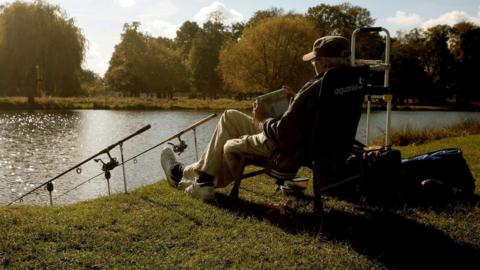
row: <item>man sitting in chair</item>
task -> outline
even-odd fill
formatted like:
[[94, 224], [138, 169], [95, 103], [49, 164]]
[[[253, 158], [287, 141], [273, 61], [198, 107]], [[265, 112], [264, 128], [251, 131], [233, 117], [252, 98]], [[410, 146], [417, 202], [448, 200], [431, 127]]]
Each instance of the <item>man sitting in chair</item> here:
[[245, 158], [271, 158], [273, 153], [281, 157], [277, 162], [281, 172], [294, 175], [301, 165], [301, 150], [308, 139], [306, 134], [311, 126], [310, 120], [313, 114], [315, 103], [315, 97], [318, 97], [324, 74], [331, 69], [349, 66], [350, 44], [348, 40], [339, 36], [326, 36], [316, 40], [313, 45], [313, 51], [303, 56], [303, 61], [310, 61], [314, 68], [316, 76], [302, 87], [296, 94], [287, 86], [282, 87], [292, 99], [287, 110], [279, 119], [262, 119], [262, 107], [255, 101], [253, 105], [253, 117], [236, 110], [227, 110], [222, 114], [209, 143], [205, 151], [198, 162], [185, 166], [177, 161], [173, 152], [170, 148], [165, 148], [161, 154], [161, 163], [169, 184], [196, 198], [207, 200], [214, 198], [214, 189], [224, 187], [242, 177]]

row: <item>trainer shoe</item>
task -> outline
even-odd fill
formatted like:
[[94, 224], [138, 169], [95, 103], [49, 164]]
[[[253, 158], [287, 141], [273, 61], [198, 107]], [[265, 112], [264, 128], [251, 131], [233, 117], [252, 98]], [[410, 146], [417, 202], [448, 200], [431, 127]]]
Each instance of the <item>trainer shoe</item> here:
[[166, 148], [162, 150], [160, 159], [162, 168], [163, 168], [168, 183], [173, 187], [177, 187], [178, 184], [181, 180], [183, 176], [183, 165], [179, 162], [176, 160], [175, 155], [172, 149], [170, 148]]
[[214, 194], [213, 181], [203, 182], [199, 183], [198, 180], [200, 179], [196, 179], [193, 183], [184, 190], [186, 194], [198, 199], [205, 200], [205, 201], [212, 200], [215, 198]]

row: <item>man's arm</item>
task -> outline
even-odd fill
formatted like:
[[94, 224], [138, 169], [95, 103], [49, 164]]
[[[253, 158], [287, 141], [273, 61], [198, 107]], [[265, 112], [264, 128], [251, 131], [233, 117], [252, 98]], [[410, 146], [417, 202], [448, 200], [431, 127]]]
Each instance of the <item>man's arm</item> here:
[[287, 85], [282, 85], [282, 89], [288, 94], [286, 95], [292, 99], [294, 98], [297, 93], [289, 86]]
[[266, 118], [264, 110], [260, 102], [259, 103], [257, 99], [255, 99], [252, 105], [252, 112], [253, 118], [255, 122], [260, 124], [264, 122]]
[[[265, 113], [263, 106], [262, 108], [262, 103], [255, 99], [252, 105], [252, 113], [254, 120], [258, 123], [262, 123], [268, 119], [269, 118]], [[287, 85], [282, 85], [282, 88], [290, 99], [290, 103], [292, 102], [296, 94], [296, 93], [292, 88]]]
[[273, 119], [271, 118], [264, 121], [263, 128], [265, 135], [274, 142], [274, 144], [282, 150], [287, 152], [295, 150], [304, 139], [311, 124], [313, 115], [313, 110], [320, 85], [320, 80], [316, 79], [309, 82], [296, 94], [293, 100], [290, 104], [286, 112], [278, 119]]

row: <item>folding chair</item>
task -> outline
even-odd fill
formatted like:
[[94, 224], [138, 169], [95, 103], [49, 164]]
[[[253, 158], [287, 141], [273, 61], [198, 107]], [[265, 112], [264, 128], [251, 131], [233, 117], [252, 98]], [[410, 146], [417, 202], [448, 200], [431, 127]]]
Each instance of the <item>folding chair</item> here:
[[[338, 169], [345, 161], [353, 147], [358, 124], [361, 114], [365, 91], [364, 78], [368, 73], [368, 66], [360, 67], [347, 67], [331, 69], [325, 74], [315, 101], [315, 108], [311, 115], [304, 117], [311, 120], [311, 132], [305, 135], [305, 140], [309, 141], [302, 152], [302, 165], [310, 168], [313, 172], [313, 180], [315, 211], [321, 212], [323, 207], [320, 195], [324, 188], [335, 184], [335, 175]], [[252, 163], [265, 167], [261, 170], [246, 174], [240, 179], [236, 180], [230, 194], [233, 197], [237, 197], [242, 179], [265, 173], [275, 178], [280, 182], [294, 178], [296, 174], [279, 172], [270, 158], [260, 165], [258, 160]], [[248, 159], [244, 164], [251, 163]]]

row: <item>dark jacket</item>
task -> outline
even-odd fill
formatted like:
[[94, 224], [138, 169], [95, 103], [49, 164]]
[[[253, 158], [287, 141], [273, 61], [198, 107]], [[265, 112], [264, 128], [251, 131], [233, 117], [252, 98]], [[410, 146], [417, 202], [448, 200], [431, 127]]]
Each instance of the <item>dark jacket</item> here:
[[275, 170], [277, 174], [272, 176], [287, 179], [293, 177], [301, 165], [301, 155], [304, 149], [305, 143], [308, 139], [304, 135], [311, 133], [311, 125], [314, 115], [308, 112], [314, 112], [315, 99], [318, 95], [323, 76], [319, 75], [308, 82], [299, 90], [291, 102], [286, 112], [279, 118], [270, 118], [264, 121], [263, 126], [263, 130], [267, 138], [272, 141], [275, 147], [273, 154], [271, 167]]
[[[311, 144], [312, 134], [316, 134], [319, 131], [313, 132], [314, 125], [318, 120], [319, 105], [324, 109], [321, 118], [327, 119], [328, 125], [337, 130], [324, 130], [322, 135], [318, 136], [324, 141], [333, 142], [335, 136], [342, 137], [342, 133], [345, 128], [341, 126], [349, 125], [347, 133], [357, 132], [356, 130], [361, 111], [361, 105], [363, 98], [363, 92], [356, 91], [358, 85], [361, 85], [359, 76], [353, 74], [353, 70], [357, 75], [357, 68], [346, 68], [343, 70], [339, 68], [330, 70], [323, 74], [317, 76], [305, 84], [298, 92], [289, 106], [286, 112], [279, 118], [265, 120], [263, 124], [263, 130], [267, 138], [273, 142], [274, 146], [274, 150], [270, 165], [274, 172], [272, 176], [286, 179], [294, 177], [299, 167], [307, 164], [312, 158], [312, 153]], [[343, 103], [344, 99], [359, 108], [336, 109], [335, 107], [339, 107], [337, 103]], [[329, 89], [322, 89], [323, 80], [326, 74], [332, 74], [334, 78], [330, 75], [327, 84]], [[353, 116], [351, 124], [335, 123], [337, 117], [340, 122]], [[355, 95], [355, 100], [351, 103], [351, 95]], [[327, 96], [320, 102], [319, 96]], [[341, 112], [335, 114], [336, 110]], [[329, 81], [335, 81], [333, 84]]]

